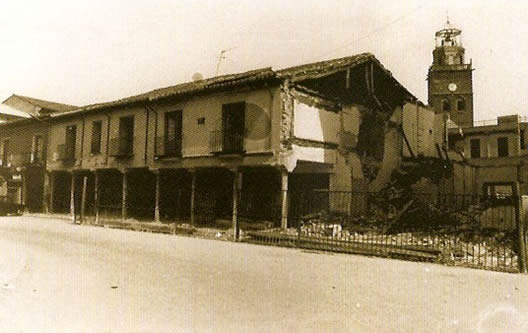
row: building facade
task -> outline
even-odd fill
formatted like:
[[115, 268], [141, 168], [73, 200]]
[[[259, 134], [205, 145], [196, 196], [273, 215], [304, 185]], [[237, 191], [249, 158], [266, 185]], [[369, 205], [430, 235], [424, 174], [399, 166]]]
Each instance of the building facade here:
[[65, 112], [77, 107], [68, 105], [17, 95], [12, 95], [1, 104], [17, 111], [18, 117], [0, 124], [0, 196], [6, 197], [9, 201], [25, 205], [28, 210], [34, 212], [43, 211], [48, 200], [44, 197], [45, 177], [47, 154], [46, 148], [49, 130], [49, 116], [56, 113]]
[[[363, 189], [378, 190], [386, 184], [403, 159], [405, 142], [419, 148], [416, 153], [437, 156], [438, 151], [423, 147], [423, 141], [435, 148], [434, 139], [443, 142], [434, 122], [435, 114], [426, 109], [369, 53], [355, 56], [299, 66], [276, 71], [269, 68], [186, 83], [111, 102], [88, 106], [72, 112], [51, 116], [48, 138], [47, 168], [50, 186], [46, 187], [50, 211], [54, 213], [74, 213], [80, 210], [98, 220], [108, 216], [159, 221], [177, 221], [198, 225], [208, 225], [223, 221], [234, 224], [240, 221], [262, 221], [287, 228], [296, 222], [288, 220], [305, 194], [314, 190], [351, 190], [359, 185]], [[410, 130], [414, 127], [403, 122], [414, 122], [418, 113], [427, 115], [427, 133], [405, 138], [405, 129]]]

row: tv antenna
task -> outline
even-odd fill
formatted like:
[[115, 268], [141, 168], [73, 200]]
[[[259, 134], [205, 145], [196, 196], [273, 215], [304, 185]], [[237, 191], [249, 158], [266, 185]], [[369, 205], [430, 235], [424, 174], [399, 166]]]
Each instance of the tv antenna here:
[[220, 51], [220, 54], [218, 58], [218, 63], [217, 63], [215, 76], [217, 76], [219, 73], [219, 71], [222, 60], [226, 59], [226, 53], [232, 50], [238, 48], [236, 47], [231, 47], [233, 48], [225, 49]]

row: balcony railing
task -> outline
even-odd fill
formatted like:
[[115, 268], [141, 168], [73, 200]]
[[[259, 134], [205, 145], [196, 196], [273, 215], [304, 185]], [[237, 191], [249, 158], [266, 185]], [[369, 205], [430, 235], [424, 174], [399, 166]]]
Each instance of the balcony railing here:
[[182, 140], [177, 140], [173, 138], [168, 138], [165, 136], [157, 137], [156, 146], [156, 158], [171, 157], [182, 157]]
[[58, 145], [57, 150], [58, 155], [57, 159], [63, 161], [71, 161], [75, 160], [75, 148], [73, 145], [67, 144], [62, 144]]
[[237, 134], [231, 133], [226, 133], [222, 131], [212, 131], [210, 134], [210, 152], [216, 154], [229, 154], [233, 153], [235, 154], [239, 154], [244, 152], [244, 148], [243, 146], [244, 140], [242, 136]]
[[115, 138], [110, 140], [110, 155], [116, 157], [129, 157], [133, 155], [134, 138]]
[[44, 162], [44, 156], [42, 152], [34, 153], [27, 153], [9, 154], [8, 157], [0, 159], [0, 167], [16, 167], [29, 165], [34, 164], [39, 164]]
[[29, 163], [32, 164], [40, 164], [45, 162], [45, 155], [43, 151], [35, 151], [28, 154], [30, 155], [30, 159]]
[[9, 157], [4, 157], [0, 159], [0, 167], [11, 167], [11, 158]]

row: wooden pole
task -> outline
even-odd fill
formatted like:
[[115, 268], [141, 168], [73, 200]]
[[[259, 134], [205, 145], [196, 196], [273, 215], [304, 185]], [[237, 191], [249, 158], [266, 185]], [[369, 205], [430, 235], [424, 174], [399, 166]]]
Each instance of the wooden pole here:
[[155, 210], [154, 214], [155, 222], [160, 222], [160, 172], [161, 171], [157, 170], [154, 172], [156, 177], [155, 190]]
[[122, 221], [125, 221], [127, 217], [127, 174], [126, 169], [124, 172], [123, 170], [122, 189]]
[[99, 222], [99, 201], [100, 197], [99, 192], [99, 175], [97, 171], [95, 171], [94, 174], [94, 196], [95, 224], [98, 224]]
[[26, 197], [27, 188], [26, 171], [21, 171], [20, 173], [21, 177], [21, 181], [22, 181], [21, 185], [20, 198], [20, 203], [25, 206], [27, 205], [27, 195]]
[[287, 229], [288, 225], [288, 171], [286, 170], [281, 170], [281, 228], [283, 229]]
[[45, 170], [44, 174], [43, 191], [43, 200], [42, 204], [43, 212], [48, 214], [52, 212], [52, 207], [51, 200], [52, 196], [51, 194], [53, 190], [53, 186], [52, 173], [46, 172]]
[[192, 226], [195, 226], [195, 205], [196, 185], [196, 170], [189, 170], [190, 174], [191, 172], [191, 192], [190, 213], [190, 222]]
[[81, 205], [80, 218], [80, 222], [83, 223], [85, 222], [85, 214], [86, 202], [87, 182], [88, 178], [89, 177], [85, 176], [83, 178], [83, 183], [81, 199]]
[[240, 193], [242, 182], [242, 173], [237, 169], [234, 170], [233, 185], [233, 197], [232, 220], [234, 241], [238, 241], [240, 234], [240, 230], [238, 218], [238, 212]]
[[72, 218], [72, 222], [74, 223], [78, 222], [76, 220], [75, 201], [75, 176], [73, 172], [72, 173], [71, 179], [70, 198], [70, 213]]

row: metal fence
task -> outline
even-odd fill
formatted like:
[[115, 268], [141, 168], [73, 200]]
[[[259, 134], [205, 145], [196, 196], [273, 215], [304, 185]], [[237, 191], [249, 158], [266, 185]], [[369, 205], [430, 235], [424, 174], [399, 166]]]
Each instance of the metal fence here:
[[421, 194], [390, 191], [381, 193], [314, 191], [300, 196], [290, 208], [289, 221], [290, 229], [271, 228], [264, 230], [246, 232], [246, 241], [283, 246], [290, 246], [309, 249], [354, 253], [388, 257], [393, 257], [510, 272], [525, 271], [527, 238], [524, 232], [524, 221], [520, 220], [520, 197], [508, 195], [481, 196], [475, 195], [434, 194], [428, 193]]

